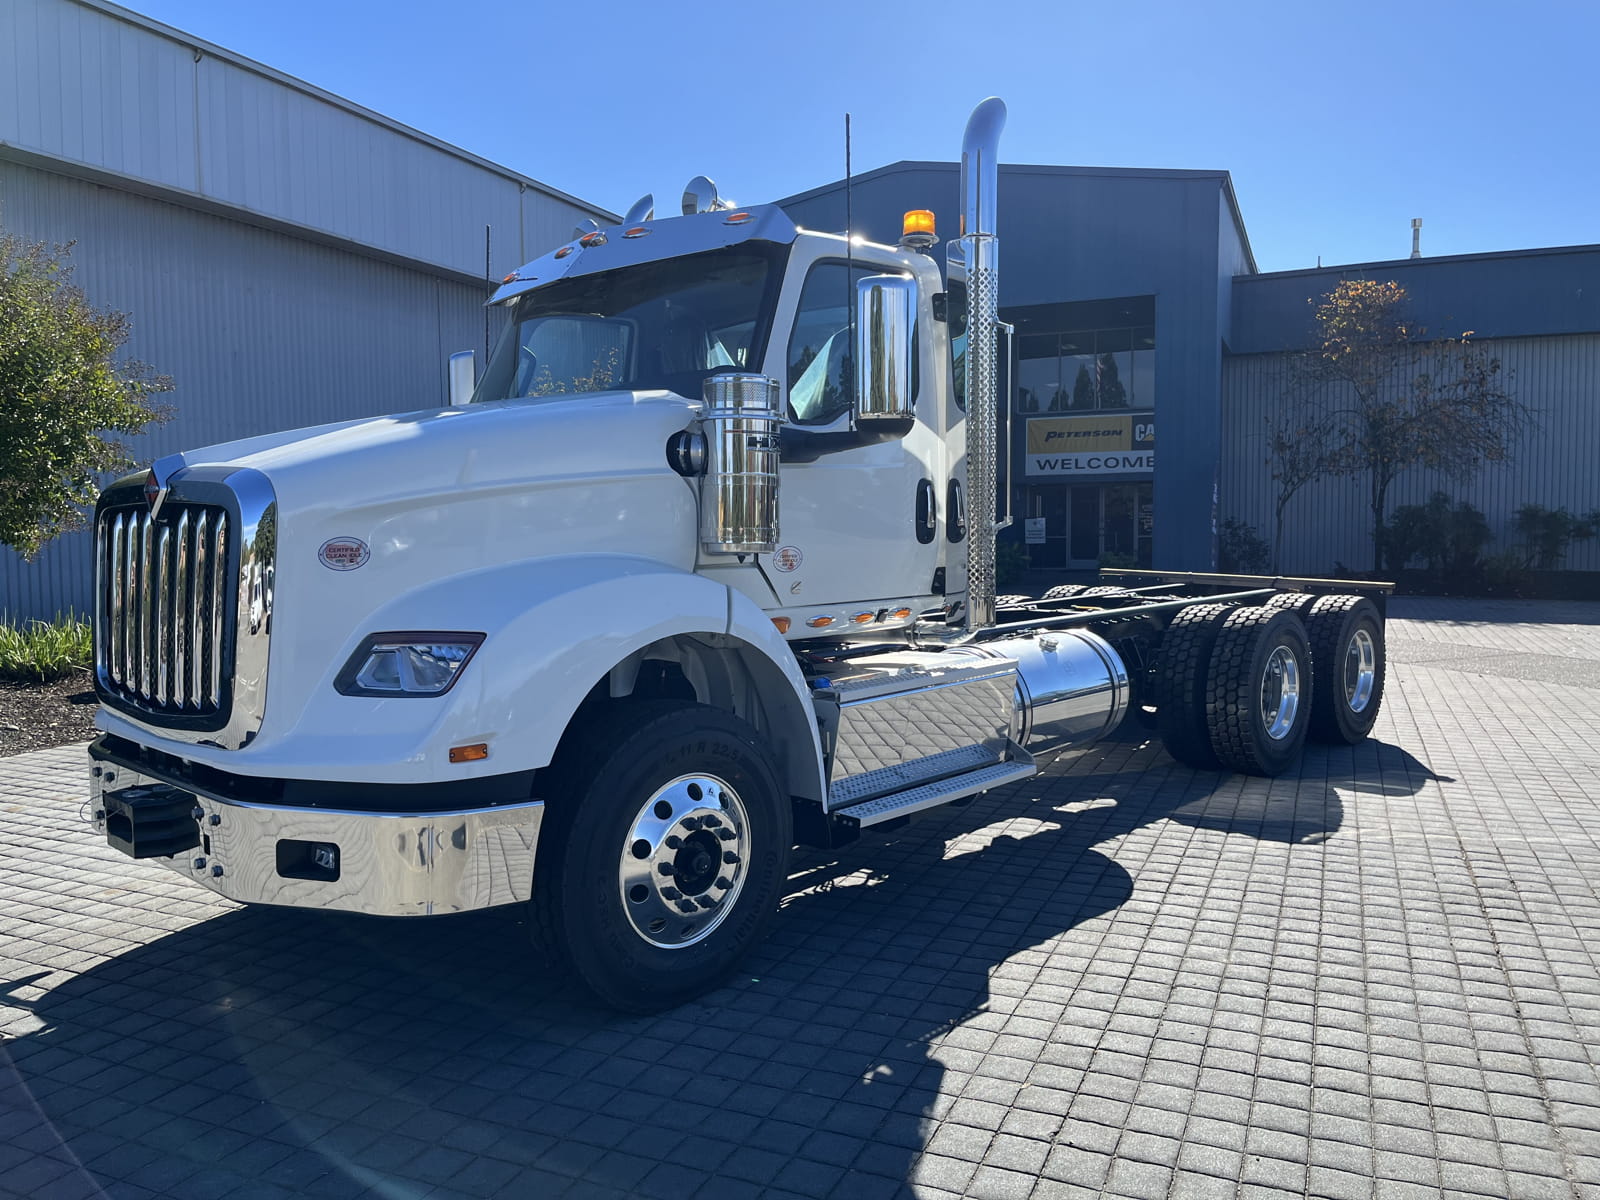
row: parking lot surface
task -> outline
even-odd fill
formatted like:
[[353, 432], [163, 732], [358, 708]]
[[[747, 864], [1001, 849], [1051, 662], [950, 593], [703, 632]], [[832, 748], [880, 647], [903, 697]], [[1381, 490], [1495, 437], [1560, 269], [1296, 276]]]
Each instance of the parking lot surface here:
[[515, 1197], [1083, 1197], [1586, 1198], [1600, 1189], [1600, 605], [1401, 599], [1391, 606], [1389, 691], [1374, 738], [1353, 749], [1310, 748], [1299, 772], [1270, 781], [1179, 768], [1137, 728], [1030, 781], [833, 854], [800, 857], [775, 934], [728, 986], [674, 1013], [642, 1020], [596, 1011], [532, 956], [517, 912], [411, 922], [239, 908], [170, 873], [113, 852], [81, 821], [86, 769], [81, 746], [0, 759], [0, 1195], [34, 1197], [510, 1196]]

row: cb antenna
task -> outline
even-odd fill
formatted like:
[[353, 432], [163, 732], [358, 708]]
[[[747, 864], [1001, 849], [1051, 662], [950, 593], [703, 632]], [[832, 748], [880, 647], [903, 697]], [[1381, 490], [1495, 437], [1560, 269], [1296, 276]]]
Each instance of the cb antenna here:
[[853, 271], [852, 206], [851, 136], [851, 114], [847, 112], [845, 116], [845, 190], [846, 212], [845, 232], [847, 269], [845, 284], [848, 338], [846, 350], [851, 373], [849, 392], [853, 413], [856, 396], [856, 340]]

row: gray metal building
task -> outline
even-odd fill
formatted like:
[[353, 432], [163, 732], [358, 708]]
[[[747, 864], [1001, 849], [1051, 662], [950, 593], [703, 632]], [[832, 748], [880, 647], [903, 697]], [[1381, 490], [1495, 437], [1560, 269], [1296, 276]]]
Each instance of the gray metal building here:
[[[1267, 417], [1286, 401], [1283, 376], [1288, 355], [1313, 345], [1315, 304], [1344, 278], [1396, 280], [1407, 289], [1415, 322], [1441, 337], [1468, 331], [1512, 372], [1514, 393], [1537, 413], [1538, 427], [1515, 445], [1512, 458], [1462, 482], [1413, 470], [1391, 490], [1390, 507], [1423, 502], [1437, 488], [1484, 511], [1500, 549], [1516, 549], [1515, 512], [1524, 503], [1585, 513], [1600, 506], [1600, 246], [1582, 246], [1258, 273], [1227, 173], [1004, 165], [1000, 169], [1001, 314], [1018, 327], [1012, 364], [1011, 481], [1017, 524], [1006, 536], [1024, 544], [1034, 568], [1091, 568], [1106, 559], [1194, 571], [1215, 567], [1215, 525], [1234, 517], [1271, 537], [1274, 493], [1266, 443]], [[1295, 497], [1287, 513], [1281, 570], [1323, 574], [1339, 563], [1368, 571], [1371, 553], [1363, 479], [1320, 482]], [[907, 209], [934, 209], [944, 238], [957, 232], [957, 165], [904, 161], [853, 178], [851, 205], [854, 230], [874, 240], [895, 241]], [[801, 225], [839, 231], [845, 226], [845, 187], [838, 181], [782, 202]], [[1600, 570], [1600, 538], [1571, 544], [1564, 566]]]
[[[615, 221], [614, 214], [434, 139], [298, 80], [101, 0], [8, 0], [0, 6], [0, 226], [31, 241], [72, 242], [77, 281], [97, 304], [133, 315], [128, 353], [173, 377], [175, 419], [134, 442], [133, 454], [146, 461], [175, 450], [268, 431], [442, 404], [448, 353], [485, 344], [485, 229], [489, 228], [489, 276], [496, 278], [566, 239], [581, 218]], [[19, 621], [87, 607], [91, 588], [86, 534], [52, 543], [32, 564], [0, 549], [0, 615]]]

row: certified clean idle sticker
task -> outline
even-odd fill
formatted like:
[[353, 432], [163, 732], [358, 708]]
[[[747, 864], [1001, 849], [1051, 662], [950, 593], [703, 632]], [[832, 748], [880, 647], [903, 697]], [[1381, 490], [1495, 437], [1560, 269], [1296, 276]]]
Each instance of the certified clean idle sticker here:
[[773, 565], [778, 571], [786, 573], [796, 571], [803, 564], [803, 554], [799, 548], [791, 545], [780, 546], [773, 554], [772, 559]]
[[358, 569], [366, 563], [370, 556], [369, 546], [363, 540], [353, 537], [335, 537], [323, 543], [318, 552], [319, 559], [325, 567], [338, 571], [346, 571]]

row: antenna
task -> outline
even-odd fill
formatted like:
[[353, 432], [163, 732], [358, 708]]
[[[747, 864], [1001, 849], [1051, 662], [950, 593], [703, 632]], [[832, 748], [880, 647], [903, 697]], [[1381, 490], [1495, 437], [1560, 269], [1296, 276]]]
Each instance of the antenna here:
[[855, 309], [854, 298], [852, 220], [851, 115], [847, 112], [845, 116], [845, 184], [846, 215], [845, 230], [847, 270], [846, 275], [846, 305], [848, 334], [847, 355], [850, 365], [850, 396], [853, 412], [857, 388], [856, 384], [857, 366], [854, 361], [856, 352]]
[[[491, 225], [485, 224], [485, 287], [492, 293], [493, 287], [491, 276], [490, 256], [491, 240]], [[490, 324], [489, 305], [484, 305], [484, 338], [485, 364], [488, 360], [490, 355]]]

